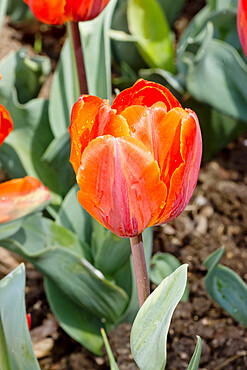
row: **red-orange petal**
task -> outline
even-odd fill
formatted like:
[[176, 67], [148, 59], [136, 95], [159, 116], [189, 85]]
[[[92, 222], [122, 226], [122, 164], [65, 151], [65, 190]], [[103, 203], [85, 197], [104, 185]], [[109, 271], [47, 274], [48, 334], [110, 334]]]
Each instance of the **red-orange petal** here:
[[99, 15], [103, 10], [108, 3], [110, 1], [108, 0], [67, 0], [66, 7], [66, 12], [69, 12], [73, 14], [73, 19], [76, 21], [87, 21], [93, 19]]
[[80, 164], [81, 155], [85, 148], [88, 144], [91, 131], [97, 114], [101, 105], [108, 103], [95, 96], [83, 95], [78, 100], [74, 105], [72, 109], [71, 118], [71, 123], [69, 127], [69, 131], [71, 136], [71, 150], [70, 161], [73, 167], [76, 174]]
[[13, 129], [13, 122], [8, 111], [3, 107], [5, 106], [0, 105], [0, 145], [2, 144], [5, 139]]
[[121, 115], [116, 115], [116, 111], [112, 110], [107, 100], [103, 100], [97, 97], [85, 95], [80, 98], [79, 99], [72, 109], [71, 122], [69, 129], [71, 136], [71, 155], [70, 160], [76, 173], [77, 173], [80, 163], [82, 153], [89, 143], [92, 140], [99, 136], [107, 135], [111, 135], [115, 137], [124, 136], [129, 136], [129, 128], [125, 119]]
[[[168, 194], [165, 206], [155, 223], [161, 224], [166, 223], [178, 216], [184, 209], [187, 205], [195, 188], [200, 167], [202, 152], [202, 142], [200, 129], [198, 119], [195, 113], [190, 110], [185, 110], [187, 111], [181, 121], [180, 148], [180, 153], [182, 162], [170, 177], [170, 185], [166, 182], [168, 189]], [[171, 161], [174, 156], [174, 154], [171, 154]]]
[[66, 21], [73, 20], [72, 15], [70, 14], [66, 14], [65, 16], [65, 10], [66, 0], [27, 0], [29, 1], [25, 1], [29, 6], [31, 10], [35, 16], [37, 18], [42, 22], [50, 24], [62, 24], [66, 22]]
[[247, 0], [239, 0], [238, 4], [237, 17], [237, 28], [240, 41], [244, 52], [247, 58]]
[[77, 176], [77, 181], [80, 187], [78, 194], [78, 200], [86, 211], [107, 228], [120, 237], [132, 237], [142, 232], [155, 214], [159, 213], [166, 195], [166, 188], [163, 182], [160, 181], [160, 173], [157, 163], [146, 147], [142, 143], [135, 139], [130, 137], [115, 137], [108, 135], [96, 139], [90, 142], [82, 155], [81, 164]]
[[44, 204], [50, 201], [51, 197], [49, 190], [38, 180], [30, 176], [26, 176], [26, 177], [18, 179], [11, 180], [0, 184], [0, 223], [5, 223], [24, 216], [30, 213], [39, 208]]
[[127, 89], [123, 91], [117, 96], [112, 105], [112, 109], [116, 109], [118, 114], [119, 114], [127, 108], [132, 105], [140, 105], [150, 107], [154, 104], [158, 102], [163, 102], [165, 105], [168, 112], [171, 108], [180, 107], [180, 103], [178, 101], [171, 93], [168, 89], [158, 83], [146, 81], [140, 78], [132, 87]]
[[31, 330], [31, 314], [29, 313], [25, 315], [27, 316], [26, 317], [29, 331]]

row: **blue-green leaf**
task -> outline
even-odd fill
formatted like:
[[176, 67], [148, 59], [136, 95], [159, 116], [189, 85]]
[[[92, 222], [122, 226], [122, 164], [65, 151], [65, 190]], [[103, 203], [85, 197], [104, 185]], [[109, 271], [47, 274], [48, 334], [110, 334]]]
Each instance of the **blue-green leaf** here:
[[152, 369], [159, 370], [163, 370], [166, 363], [166, 348], [167, 336], [171, 319], [173, 312], [182, 296], [186, 285], [187, 277], [187, 265], [182, 265], [173, 273], [164, 280], [152, 293], [143, 304], [139, 311], [133, 324], [130, 341], [132, 354], [137, 364], [141, 370], [148, 370]]
[[80, 22], [79, 26], [83, 48], [87, 78], [88, 88], [90, 94], [111, 100], [112, 95], [111, 76], [111, 55], [109, 31], [110, 29], [113, 12], [116, 5], [117, 0], [111, 0], [107, 7], [104, 10], [96, 19], [86, 22]]
[[77, 197], [77, 193], [79, 189], [77, 183], [67, 194], [59, 210], [58, 214], [56, 218], [56, 223], [76, 233], [82, 242], [91, 243], [91, 234], [92, 230], [91, 223], [92, 218], [82, 207], [78, 201]]
[[101, 332], [102, 336], [104, 341], [104, 343], [107, 353], [110, 365], [110, 370], [119, 370], [119, 369], [113, 355], [110, 345], [108, 340], [104, 329], [102, 327]]
[[50, 99], [49, 104], [49, 116], [51, 128], [53, 133], [56, 138], [60, 137], [68, 131], [68, 127], [70, 123], [70, 115], [73, 104], [75, 103], [79, 96], [79, 92], [76, 87], [73, 72], [73, 62], [70, 43], [69, 38], [65, 42], [61, 52], [59, 61], [55, 72], [51, 89]]
[[213, 299], [236, 320], [242, 324], [242, 325], [247, 326], [247, 313], [246, 309], [247, 305], [247, 286], [237, 273], [231, 269], [218, 263], [222, 256], [224, 252], [224, 248], [221, 248], [215, 252], [208, 257], [204, 262], [204, 264], [207, 268], [208, 272], [205, 278], [205, 285], [206, 289]]
[[44, 281], [45, 285], [45, 290], [49, 305], [59, 324], [65, 331], [68, 334], [74, 339], [96, 355], [102, 355], [102, 346], [103, 342], [100, 334], [100, 330], [102, 326], [102, 320], [93, 314], [87, 311], [67, 296], [62, 289], [57, 286], [51, 279], [45, 277]]
[[193, 355], [190, 362], [187, 370], [197, 370], [199, 366], [200, 358], [201, 357], [202, 345], [201, 339], [198, 335], [197, 337], [197, 344]]
[[25, 269], [24, 264], [22, 264], [0, 281], [0, 363], [0, 368], [3, 370], [24, 370], [36, 370], [40, 369], [36, 358], [32, 349], [32, 345], [27, 324], [25, 304]]
[[[157, 285], [159, 285], [162, 281], [164, 279], [175, 271], [181, 264], [179, 260], [174, 256], [172, 254], [166, 253], [157, 253], [152, 257], [151, 261], [150, 280]], [[187, 282], [185, 291], [181, 299], [181, 301], [188, 301], [189, 293], [188, 287], [188, 283]]]

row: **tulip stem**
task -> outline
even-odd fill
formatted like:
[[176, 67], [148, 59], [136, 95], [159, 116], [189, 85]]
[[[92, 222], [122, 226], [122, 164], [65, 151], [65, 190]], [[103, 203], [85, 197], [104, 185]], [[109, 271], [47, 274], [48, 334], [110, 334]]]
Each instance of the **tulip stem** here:
[[139, 302], [139, 306], [141, 307], [145, 300], [146, 300], [150, 293], [149, 281], [148, 277], [145, 257], [143, 243], [142, 238], [142, 234], [137, 235], [137, 236], [130, 238], [130, 241], [132, 252], [134, 267], [136, 279], [138, 295]]
[[71, 34], [72, 37], [73, 47], [76, 63], [78, 77], [80, 92], [80, 94], [88, 94], [88, 90], [86, 74], [83, 52], [80, 35], [78, 22], [74, 22], [72, 21], [70, 22], [69, 23], [69, 30]]

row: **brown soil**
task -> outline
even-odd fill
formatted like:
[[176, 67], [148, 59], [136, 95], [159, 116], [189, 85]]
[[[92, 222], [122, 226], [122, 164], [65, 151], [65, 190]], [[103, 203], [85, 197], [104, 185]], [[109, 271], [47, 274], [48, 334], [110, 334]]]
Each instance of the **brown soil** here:
[[[247, 254], [247, 134], [229, 146], [216, 158], [202, 166], [197, 187], [192, 200], [181, 216], [167, 225], [155, 229], [154, 252], [160, 251], [172, 253], [183, 263], [189, 263], [189, 285], [190, 293], [189, 302], [180, 302], [174, 314], [168, 337], [168, 353], [167, 370], [186, 369], [196, 343], [196, 335], [200, 335], [204, 345], [199, 369], [216, 370], [247, 370], [247, 329], [236, 322], [213, 301], [206, 292], [203, 283], [206, 271], [202, 263], [208, 255], [223, 245], [225, 246], [225, 253], [221, 262], [235, 271], [247, 282], [246, 264]], [[45, 296], [41, 274], [27, 263], [26, 302], [28, 311], [32, 316], [32, 327], [31, 334], [35, 350], [40, 357], [40, 365], [42, 370], [102, 370], [109, 369], [107, 356], [96, 357], [78, 344], [59, 328], [50, 312]], [[129, 344], [130, 326], [123, 324], [109, 335], [110, 343], [120, 370], [128, 370], [137, 369], [132, 357]], [[31, 42], [27, 37], [28, 32], [22, 26], [17, 30], [9, 26], [6, 21], [1, 40], [0, 59], [10, 51]], [[64, 29], [57, 28], [49, 37], [57, 39], [57, 50], [43, 42], [43, 53], [51, 57], [54, 70], [61, 46], [64, 40]], [[19, 258], [0, 248], [0, 279], [20, 263]], [[49, 96], [49, 79], [42, 96]], [[184, 17], [190, 18], [185, 11]], [[28, 46], [32, 54], [32, 47]]]

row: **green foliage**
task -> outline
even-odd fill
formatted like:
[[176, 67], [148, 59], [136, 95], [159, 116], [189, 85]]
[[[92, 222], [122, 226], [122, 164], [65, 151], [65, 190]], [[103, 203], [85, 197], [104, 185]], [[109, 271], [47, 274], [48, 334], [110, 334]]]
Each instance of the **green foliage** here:
[[187, 370], [197, 370], [199, 366], [200, 358], [201, 357], [202, 345], [201, 339], [198, 335], [197, 337], [197, 344], [193, 355], [190, 362]]
[[162, 68], [174, 73], [174, 67], [173, 36], [171, 32], [165, 16], [156, 0], [147, 0], [143, 1], [139, 0], [128, 0], [127, 16], [129, 28], [136, 40], [140, 53], [147, 64], [151, 67]]
[[11, 18], [11, 21], [14, 22], [24, 22], [22, 21], [33, 19], [33, 15], [25, 2], [21, 0], [8, 0], [8, 4], [7, 13]]
[[150, 369], [163, 370], [166, 363], [166, 346], [167, 336], [172, 315], [175, 308], [183, 295], [187, 279], [187, 265], [182, 265], [173, 273], [164, 280], [151, 294], [144, 303], [140, 309], [133, 324], [130, 341], [132, 353], [137, 364], [141, 370], [148, 370]]
[[112, 95], [111, 76], [111, 55], [109, 33], [113, 13], [117, 0], [111, 0], [111, 1], [102, 13], [94, 20], [87, 22], [81, 22], [80, 25], [81, 42], [82, 41], [85, 63], [87, 79], [89, 94], [94, 95], [111, 100]]
[[100, 330], [103, 324], [101, 319], [97, 316], [91, 313], [79, 304], [70, 299], [70, 297], [65, 293], [63, 289], [59, 288], [57, 284], [52, 281], [53, 280], [45, 276], [45, 288], [46, 294], [50, 307], [56, 318], [59, 324], [65, 331], [65, 332], [92, 352], [97, 355], [102, 355], [102, 346], [103, 342], [100, 334]]
[[49, 57], [40, 56], [36, 55], [31, 58], [27, 55], [27, 50], [23, 48], [19, 50], [11, 53], [1, 60], [0, 65], [0, 69], [2, 76], [2, 83], [4, 82], [15, 86], [17, 93], [18, 101], [23, 104], [36, 97], [45, 79], [49, 74], [51, 69]]
[[188, 61], [188, 69], [186, 79], [187, 91], [198, 100], [206, 103], [218, 110], [234, 118], [247, 122], [246, 114], [247, 94], [246, 86], [247, 84], [247, 66], [233, 47], [222, 41], [212, 39], [212, 33], [213, 29], [209, 26], [207, 36], [197, 52], [196, 56]]
[[[164, 279], [174, 272], [181, 264], [179, 260], [174, 256], [172, 254], [166, 253], [157, 253], [152, 257], [151, 261], [151, 265], [150, 276], [151, 281], [157, 285], [159, 285], [162, 281]], [[181, 299], [181, 301], [188, 301], [189, 295], [188, 282], [186, 285], [185, 291]]]
[[208, 270], [208, 272], [205, 278], [205, 285], [206, 289], [213, 299], [236, 320], [242, 324], [242, 325], [247, 326], [247, 314], [246, 310], [247, 304], [247, 286], [241, 278], [234, 271], [227, 267], [220, 264], [218, 264], [224, 252], [224, 246], [210, 255], [204, 262], [204, 264]]
[[11, 222], [5, 223], [1, 223], [0, 226], [0, 240], [7, 238], [14, 234], [18, 231], [22, 224], [23, 220], [24, 219], [18, 219]]
[[158, 0], [159, 3], [163, 10], [166, 17], [168, 21], [170, 26], [173, 26], [181, 11], [185, 3], [185, 0], [175, 0], [177, 1], [171, 0]]
[[113, 370], [119, 370], [119, 369], [115, 360], [112, 352], [105, 332], [103, 328], [101, 330], [102, 337], [104, 341], [104, 344], [106, 349], [110, 364], [110, 369]]
[[[4, 236], [12, 236], [1, 241], [2, 246], [20, 255], [35, 266], [45, 276], [45, 287], [49, 303], [53, 312], [62, 328], [70, 335], [95, 354], [101, 355], [102, 339], [100, 333], [103, 319], [107, 328], [112, 328], [120, 321], [132, 321], [138, 310], [138, 302], [135, 282], [130, 255], [129, 239], [119, 239], [94, 221], [91, 227], [91, 217], [82, 209], [76, 199], [77, 187], [74, 187], [66, 197], [57, 215], [57, 223], [46, 218], [42, 218], [39, 214], [25, 219], [18, 229], [7, 230]], [[150, 229], [144, 232], [145, 236], [148, 261], [150, 261], [152, 246], [152, 230]], [[83, 229], [77, 236], [75, 232], [80, 228], [80, 221]], [[78, 221], [73, 224], [73, 218]], [[88, 240], [92, 244], [89, 248]]]
[[75, 80], [73, 72], [73, 61], [71, 51], [70, 41], [66, 40], [61, 52], [59, 60], [58, 65], [54, 74], [51, 90], [49, 104], [49, 118], [52, 132], [55, 138], [61, 138], [66, 132], [68, 135], [68, 128], [70, 121], [70, 115], [72, 107], [75, 102], [78, 98], [80, 94], [79, 93], [78, 86], [76, 86]]
[[25, 268], [23, 263], [20, 266], [0, 281], [0, 363], [0, 368], [3, 370], [23, 370], [21, 369], [32, 370], [40, 369], [38, 362], [32, 350], [32, 346], [27, 324], [25, 304]]

